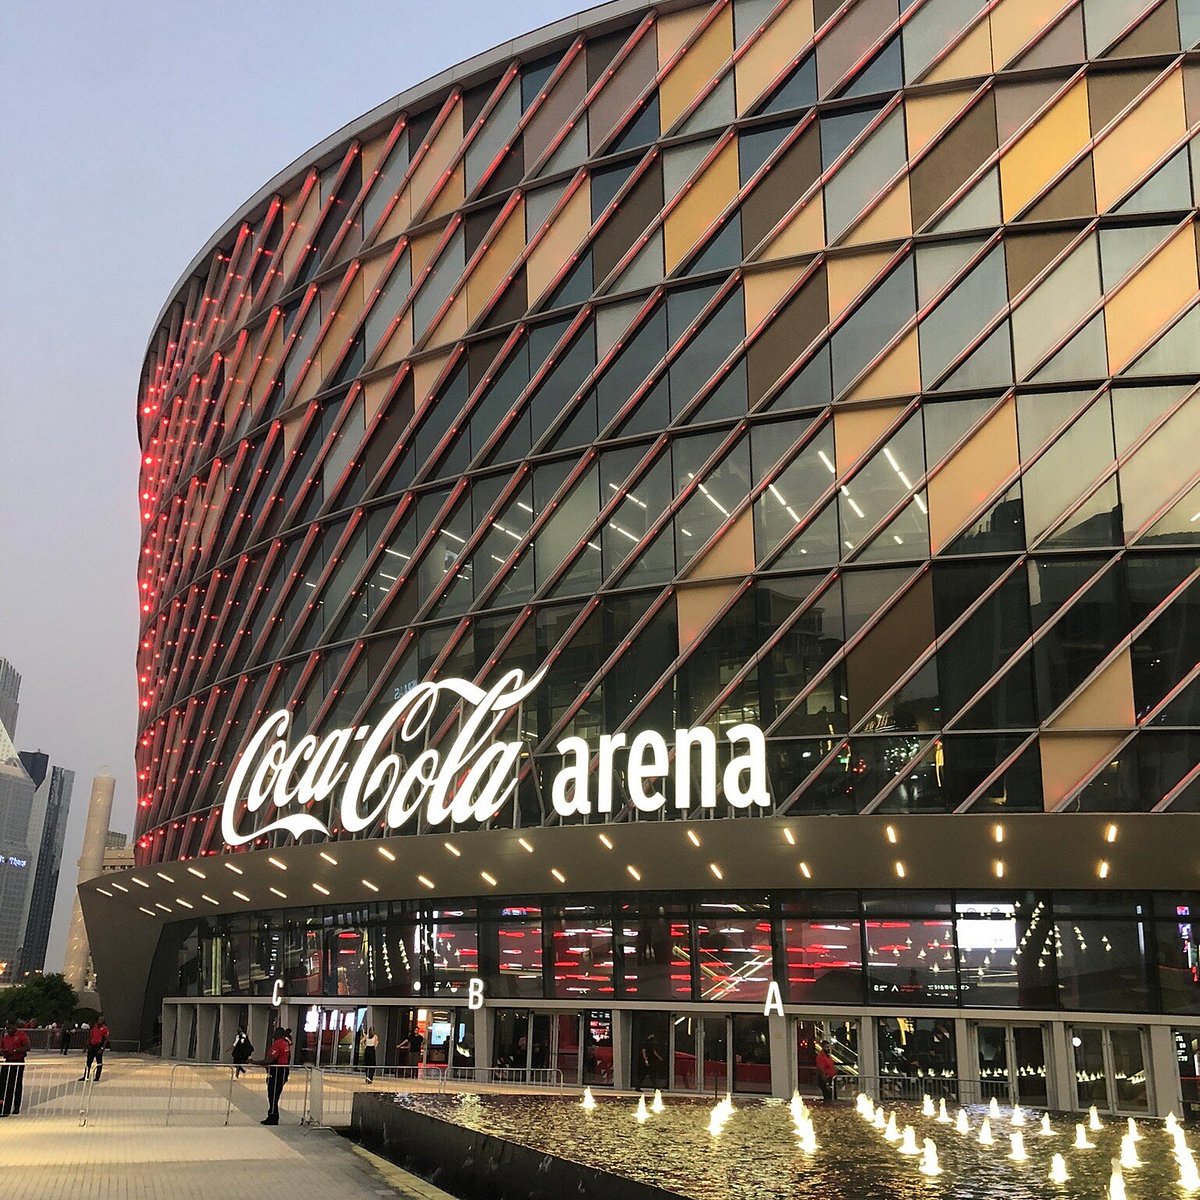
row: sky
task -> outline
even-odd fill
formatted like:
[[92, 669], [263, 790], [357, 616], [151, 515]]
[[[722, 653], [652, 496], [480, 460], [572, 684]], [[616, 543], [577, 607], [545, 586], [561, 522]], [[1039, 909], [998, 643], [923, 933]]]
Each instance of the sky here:
[[435, 4], [380, 0], [230, 2], [8, 0], [0, 9], [0, 654], [23, 675], [17, 748], [42, 750], [77, 774], [46, 969], [61, 968], [91, 778], [106, 766], [118, 781], [111, 828], [131, 831], [134, 811], [137, 495], [136, 388], [151, 326], [183, 269], [231, 213], [288, 163], [344, 124], [418, 81], [503, 41], [578, 10], [575, 0], [441, 0]]

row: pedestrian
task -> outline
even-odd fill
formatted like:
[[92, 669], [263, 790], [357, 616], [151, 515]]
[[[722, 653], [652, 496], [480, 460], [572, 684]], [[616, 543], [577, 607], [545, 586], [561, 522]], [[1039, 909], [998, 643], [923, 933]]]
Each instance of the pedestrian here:
[[25, 1058], [30, 1046], [28, 1035], [11, 1019], [4, 1035], [0, 1037], [0, 1056], [3, 1060], [0, 1070], [0, 1117], [20, 1113], [23, 1099], [23, 1079], [25, 1068]]
[[831, 1053], [831, 1045], [827, 1040], [820, 1044], [820, 1049], [815, 1058], [815, 1065], [818, 1085], [825, 1101], [832, 1101], [834, 1097], [834, 1079], [837, 1073], [837, 1067]]
[[94, 1081], [99, 1082], [103, 1067], [103, 1055], [109, 1044], [109, 1029], [106, 1024], [103, 1015], [99, 1015], [93, 1026], [88, 1030], [87, 1039], [87, 1050], [85, 1070], [79, 1081], [86, 1081], [91, 1073], [94, 1064]]
[[69, 1026], [64, 1022], [60, 1031], [60, 1051], [62, 1056], [66, 1056], [70, 1050], [71, 1038], [71, 1031]]
[[373, 1026], [368, 1026], [363, 1043], [362, 1064], [365, 1069], [365, 1078], [367, 1083], [372, 1083], [375, 1076], [375, 1069], [377, 1065], [377, 1052], [380, 1040]]
[[289, 1031], [282, 1028], [276, 1028], [265, 1058], [257, 1063], [267, 1069], [266, 1085], [268, 1104], [268, 1115], [260, 1124], [273, 1126], [279, 1124], [279, 1101], [290, 1072], [291, 1051], [292, 1047]]
[[231, 1049], [231, 1058], [235, 1066], [235, 1078], [241, 1077], [246, 1071], [245, 1064], [251, 1059], [254, 1049], [253, 1045], [243, 1027], [239, 1027]]

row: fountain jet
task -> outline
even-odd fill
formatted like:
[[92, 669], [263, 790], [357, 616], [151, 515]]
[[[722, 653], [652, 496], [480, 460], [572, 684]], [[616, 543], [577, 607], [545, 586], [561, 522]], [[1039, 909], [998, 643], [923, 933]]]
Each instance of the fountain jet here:
[[1029, 1157], [1025, 1149], [1023, 1134], [1019, 1132], [1010, 1134], [1010, 1144], [1011, 1148], [1009, 1158], [1014, 1161], [1021, 1162], [1028, 1161]]
[[1089, 1113], [1088, 1126], [1091, 1131], [1098, 1131], [1102, 1129], [1103, 1125], [1100, 1119], [1096, 1106], [1093, 1105], [1089, 1107]]
[[955, 1125], [956, 1131], [961, 1134], [967, 1134], [970, 1128], [968, 1118], [965, 1110], [960, 1108], [957, 1114]]
[[637, 1121], [643, 1124], [649, 1120], [650, 1115], [644, 1095], [640, 1095], [634, 1116]]
[[922, 1099], [922, 1116], [931, 1118], [935, 1116], [935, 1109], [932, 1097], [927, 1092]]
[[1000, 1115], [1000, 1111], [997, 1098], [993, 1096], [990, 1100], [988, 1107], [988, 1115], [990, 1119], [998, 1119]]
[[1014, 1106], [1011, 1118], [1011, 1125], [1019, 1127], [1023, 1126], [1027, 1123], [1025, 1115], [1019, 1104]]
[[1193, 1152], [1189, 1148], [1176, 1146], [1175, 1155], [1179, 1171], [1179, 1186], [1184, 1190], [1190, 1193], [1200, 1191], [1200, 1176]]
[[1039, 1129], [1039, 1136], [1046, 1137], [1056, 1136], [1051, 1126], [1050, 1118], [1048, 1112], [1042, 1117]]
[[1117, 1159], [1112, 1159], [1112, 1171], [1108, 1187], [1108, 1200], [1128, 1200], [1121, 1166]]
[[1141, 1166], [1142, 1162], [1139, 1158], [1134, 1140], [1130, 1133], [1122, 1134], [1119, 1164], [1122, 1168], [1133, 1169]]
[[596, 1108], [597, 1104], [592, 1093], [590, 1086], [585, 1087], [581, 1101], [581, 1106], [585, 1111], [590, 1111]]
[[898, 1152], [905, 1155], [910, 1155], [914, 1156], [922, 1152], [916, 1143], [915, 1131], [911, 1125], [906, 1125], [903, 1134], [901, 1144], [898, 1148]]
[[939, 1164], [936, 1146], [932, 1139], [926, 1138], [923, 1142], [923, 1151], [919, 1169], [922, 1174], [933, 1177], [942, 1173], [942, 1169]]
[[884, 1132], [884, 1137], [886, 1141], [891, 1142], [899, 1141], [901, 1136], [897, 1126], [895, 1113], [894, 1111], [889, 1114]]
[[1137, 1127], [1134, 1117], [1127, 1117], [1127, 1132], [1134, 1142], [1142, 1141], [1142, 1136]]
[[654, 1094], [653, 1101], [651, 1105], [651, 1111], [656, 1114], [664, 1112], [665, 1106], [661, 1090], [656, 1088]]
[[1066, 1167], [1065, 1159], [1061, 1153], [1055, 1153], [1052, 1157], [1049, 1177], [1049, 1181], [1053, 1183], [1063, 1183], [1067, 1182], [1069, 1178]]
[[994, 1145], [994, 1140], [991, 1129], [990, 1118], [986, 1116], [982, 1122], [978, 1136], [979, 1144], [989, 1146]]
[[1078, 1149], [1087, 1149], [1094, 1148], [1095, 1144], [1089, 1141], [1087, 1137], [1087, 1131], [1085, 1127], [1081, 1122], [1076, 1125], [1076, 1136], [1073, 1144], [1073, 1148]]
[[939, 1099], [936, 1121], [942, 1124], [951, 1124], [951, 1119], [948, 1114], [945, 1097]]

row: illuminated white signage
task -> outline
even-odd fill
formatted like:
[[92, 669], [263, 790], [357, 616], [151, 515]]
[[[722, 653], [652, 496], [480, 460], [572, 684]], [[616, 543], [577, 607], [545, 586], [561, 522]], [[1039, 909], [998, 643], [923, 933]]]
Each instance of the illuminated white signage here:
[[282, 979], [278, 978], [273, 983], [271, 998], [271, 1003], [273, 1007], [277, 1008], [282, 1006], [283, 1000], [283, 988], [284, 984]]
[[[420, 683], [403, 692], [377, 725], [337, 729], [320, 739], [311, 733], [290, 744], [291, 715], [284, 709], [271, 714], [256, 731], [235, 766], [223, 798], [222, 831], [226, 844], [241, 845], [274, 830], [330, 836], [330, 826], [307, 809], [339, 793], [338, 825], [351, 834], [379, 823], [396, 830], [421, 813], [428, 824], [487, 822], [516, 795], [518, 762], [527, 749], [523, 741], [496, 741], [493, 736], [507, 717], [537, 689], [545, 669], [526, 679], [522, 670], [510, 670], [488, 689], [459, 678]], [[613, 811], [613, 774], [622, 758], [632, 804], [641, 811], [653, 812], [669, 804], [683, 811], [692, 807], [693, 757], [698, 756], [699, 806], [716, 807], [718, 787], [717, 736], [705, 727], [675, 730], [673, 773], [667, 740], [657, 732], [600, 736], [593, 793], [588, 742], [572, 735], [556, 744], [564, 763], [550, 785], [554, 811], [565, 817]], [[733, 751], [720, 779], [726, 803], [738, 809], [771, 804], [766, 785], [765, 738], [757, 726], [739, 723], [724, 733]], [[461, 700], [464, 708], [455, 736], [443, 750], [425, 746], [438, 704]], [[242, 827], [242, 814], [260, 819]]]

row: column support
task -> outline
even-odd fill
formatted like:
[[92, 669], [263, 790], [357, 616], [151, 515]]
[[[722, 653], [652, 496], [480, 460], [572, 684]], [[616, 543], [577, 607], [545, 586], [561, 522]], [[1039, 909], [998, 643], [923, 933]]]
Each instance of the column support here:
[[1182, 1116], [1182, 1097], [1177, 1058], [1172, 1029], [1166, 1025], [1151, 1025], [1148, 1030], [1149, 1058], [1147, 1075], [1150, 1083], [1150, 1115], [1165, 1118], [1168, 1112], [1174, 1112], [1177, 1117]]

